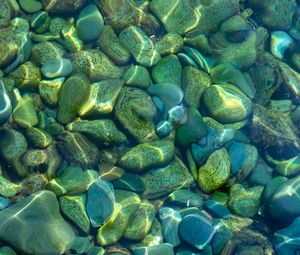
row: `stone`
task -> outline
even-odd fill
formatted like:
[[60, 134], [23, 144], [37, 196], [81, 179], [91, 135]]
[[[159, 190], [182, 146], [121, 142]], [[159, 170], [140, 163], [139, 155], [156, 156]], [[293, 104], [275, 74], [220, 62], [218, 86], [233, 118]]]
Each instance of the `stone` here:
[[169, 194], [165, 201], [166, 201], [171, 204], [188, 207], [201, 207], [203, 203], [203, 199], [197, 194], [189, 190], [185, 189], [179, 189]]
[[271, 53], [277, 58], [282, 60], [284, 58], [284, 54], [287, 49], [293, 44], [293, 40], [291, 36], [285, 32], [283, 31], [274, 31], [271, 33], [270, 40], [270, 45]]
[[42, 149], [47, 147], [51, 144], [53, 140], [51, 135], [47, 132], [41, 129], [33, 127], [26, 129], [25, 134], [26, 137], [28, 141], [36, 147]]
[[113, 182], [113, 186], [118, 189], [121, 189], [131, 191], [138, 193], [143, 193], [144, 191], [144, 184], [139, 176], [135, 174], [125, 173], [120, 179], [116, 180]]
[[91, 242], [90, 241], [87, 237], [83, 237], [77, 236], [76, 237], [71, 248], [71, 250], [76, 252], [78, 254], [86, 254], [92, 246]]
[[221, 203], [217, 201], [212, 199], [209, 199], [205, 201], [204, 206], [207, 212], [211, 214], [213, 217], [220, 218], [228, 218], [231, 214], [227, 207], [225, 206]]
[[59, 102], [59, 94], [61, 90], [63, 84], [65, 80], [65, 78], [56, 78], [58, 79], [46, 80], [42, 80], [40, 81], [38, 89], [39, 89], [39, 94], [45, 103], [51, 106], [57, 106]]
[[7, 198], [0, 196], [0, 211], [8, 207], [9, 207], [9, 200]]
[[163, 244], [156, 245], [149, 247], [142, 247], [136, 248], [133, 250], [133, 254], [136, 255], [174, 255], [173, 249], [172, 245], [167, 243], [163, 243]]
[[167, 141], [160, 140], [162, 141], [155, 141], [137, 145], [131, 149], [124, 155], [121, 158], [118, 163], [119, 166], [129, 171], [139, 173], [147, 169], [160, 166], [165, 164], [171, 161], [174, 155], [175, 150], [173, 142]]
[[78, 36], [82, 41], [86, 42], [90, 42], [98, 38], [103, 28], [104, 24], [103, 18], [96, 5], [94, 4], [87, 4], [81, 11], [76, 22], [76, 28], [78, 35]]
[[163, 55], [167, 55], [176, 53], [182, 49], [183, 45], [183, 39], [179, 34], [175, 33], [168, 33], [162, 37], [155, 45], [155, 47], [159, 54]]
[[194, 186], [194, 181], [192, 176], [181, 160], [176, 157], [171, 163], [164, 167], [158, 168], [153, 169], [141, 176], [143, 182], [145, 186], [145, 192], [141, 195], [145, 198], [152, 199], [157, 198], [170, 193], [177, 189], [184, 188], [188, 188]]
[[148, 71], [145, 67], [137, 65], [133, 65], [124, 73], [122, 78], [123, 78], [126, 84], [126, 85], [131, 86], [142, 88], [148, 88], [151, 84], [151, 79], [150, 75]]
[[203, 215], [199, 214], [191, 214], [184, 217], [183, 218], [179, 225], [179, 233], [182, 239], [189, 244], [198, 249], [201, 250], [205, 249], [208, 246], [215, 234], [215, 230], [214, 228], [208, 220]]
[[59, 197], [59, 202], [60, 208], [63, 214], [69, 219], [85, 233], [89, 233], [90, 229], [90, 222], [86, 212], [86, 194], [81, 194], [83, 195], [63, 196]]
[[52, 2], [52, 0], [42, 0], [43, 7], [46, 11], [55, 15], [70, 14], [72, 13], [73, 14], [84, 6], [87, 2], [86, 0], [69, 0]]
[[211, 242], [211, 246], [212, 248], [213, 254], [220, 254], [223, 250], [227, 243], [232, 239], [233, 235], [233, 234], [230, 228], [220, 220], [215, 220], [214, 223], [215, 228], [216, 232]]
[[19, 251], [26, 254], [62, 254], [69, 250], [75, 238], [75, 235], [73, 231], [66, 221], [61, 217], [59, 210], [59, 205], [54, 193], [49, 191], [44, 190], [33, 194], [25, 198], [19, 202], [0, 212], [1, 225], [0, 230], [0, 238], [4, 240], [14, 248]]
[[72, 64], [69, 59], [63, 58], [59, 58], [61, 59], [56, 59], [50, 60], [44, 63], [41, 68], [41, 72], [45, 77], [50, 78], [54, 78], [68, 76], [72, 71]]
[[8, 95], [5, 87], [3, 82], [1, 80], [0, 83], [0, 124], [2, 124], [6, 122], [10, 117], [12, 113], [12, 106], [11, 101], [9, 95]]
[[225, 184], [228, 179], [230, 175], [230, 168], [231, 164], [229, 156], [227, 150], [225, 148], [214, 151], [211, 155], [210, 155], [205, 165], [201, 166], [198, 171], [198, 183], [201, 189], [202, 189], [207, 192], [211, 192], [216, 190]]
[[123, 175], [124, 177], [125, 173], [124, 169], [121, 168], [107, 163], [102, 163], [98, 165], [99, 171], [99, 177], [104, 180], [110, 181], [111, 182], [120, 179]]
[[9, 198], [15, 196], [20, 190], [21, 188], [22, 187], [10, 181], [2, 176], [0, 176], [0, 195], [4, 197]]
[[114, 211], [115, 205], [115, 198], [113, 186], [109, 182], [99, 179], [98, 179], [88, 188], [87, 199], [86, 210], [89, 218], [93, 227], [98, 227], [102, 225], [109, 220], [112, 215]]
[[164, 241], [171, 244], [174, 247], [178, 246], [182, 243], [181, 242], [178, 232], [179, 225], [182, 219], [180, 213], [177, 211], [169, 207], [161, 207], [159, 210], [159, 218], [161, 222], [162, 226]]
[[42, 9], [42, 5], [39, 1], [33, 0], [19, 0], [20, 7], [25, 11], [28, 13], [34, 13], [40, 11]]
[[4, 246], [0, 248], [0, 254], [3, 255], [17, 255], [17, 254], [11, 247], [7, 246]]

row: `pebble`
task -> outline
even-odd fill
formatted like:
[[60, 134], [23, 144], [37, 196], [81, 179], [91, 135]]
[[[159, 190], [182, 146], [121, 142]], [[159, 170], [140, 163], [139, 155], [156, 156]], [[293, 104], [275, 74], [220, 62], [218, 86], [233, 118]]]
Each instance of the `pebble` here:
[[142, 247], [136, 248], [133, 250], [133, 254], [136, 255], [174, 255], [173, 248], [173, 246], [172, 245], [167, 243], [157, 245], [148, 247]]
[[181, 189], [173, 192], [166, 198], [166, 201], [172, 204], [189, 207], [201, 207], [203, 203], [203, 199], [200, 196], [193, 192], [189, 190], [185, 189]]
[[56, 59], [50, 60], [44, 63], [41, 68], [41, 71], [44, 76], [48, 78], [54, 78], [68, 76], [72, 71], [72, 64], [70, 60], [63, 58], [59, 58], [61, 59]]
[[119, 179], [113, 182], [113, 184], [114, 188], [128, 190], [128, 191], [132, 191], [138, 193], [143, 193], [144, 189], [144, 184], [139, 176], [135, 174], [126, 173], [126, 174]]
[[1, 196], [0, 197], [0, 211], [8, 207], [9, 205], [9, 200], [8, 199]]
[[12, 113], [12, 108], [11, 101], [7, 93], [3, 82], [1, 80], [0, 82], [0, 124], [4, 123], [8, 120]]

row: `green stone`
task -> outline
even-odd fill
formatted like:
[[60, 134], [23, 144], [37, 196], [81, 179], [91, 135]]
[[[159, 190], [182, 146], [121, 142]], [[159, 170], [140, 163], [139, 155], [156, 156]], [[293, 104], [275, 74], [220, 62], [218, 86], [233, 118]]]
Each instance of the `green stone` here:
[[257, 213], [259, 208], [261, 195], [264, 188], [263, 186], [257, 186], [247, 189], [246, 189], [240, 184], [234, 184], [230, 189], [229, 199], [229, 203], [228, 204], [230, 209], [232, 209], [234, 213], [241, 216], [248, 217], [252, 217]]
[[103, 255], [105, 254], [105, 250], [101, 247], [95, 246], [89, 250], [87, 254], [88, 255]]
[[99, 178], [103, 179], [104, 180], [110, 181], [114, 181], [121, 178], [125, 173], [125, 172], [122, 168], [112, 165], [111, 165], [107, 163], [102, 163], [98, 165], [99, 167]]
[[155, 141], [137, 145], [130, 150], [122, 157], [118, 163], [119, 166], [129, 171], [138, 172], [138, 173], [150, 168], [161, 166], [171, 161], [174, 155], [175, 151], [174, 145], [171, 141], [165, 140], [161, 140], [159, 141]]
[[2, 176], [0, 176], [0, 195], [7, 198], [15, 196], [20, 189], [21, 188], [20, 186], [15, 184]]
[[167, 55], [176, 53], [182, 49], [183, 45], [183, 39], [179, 34], [173, 33], [168, 33], [162, 37], [155, 45], [155, 47], [159, 54], [163, 55]]
[[23, 177], [27, 174], [27, 170], [23, 163], [22, 162], [22, 158], [23, 154], [27, 151], [28, 146], [27, 142], [23, 134], [13, 129], [4, 129], [0, 131], [0, 153], [5, 162], [7, 162], [10, 166], [11, 164], [12, 169], [15, 173], [21, 177]]
[[181, 189], [173, 192], [166, 198], [166, 201], [169, 203], [182, 206], [193, 207], [201, 207], [203, 203], [203, 199], [200, 196], [193, 192], [189, 190], [185, 189]]
[[122, 78], [123, 78], [126, 84], [126, 85], [131, 86], [142, 88], [146, 88], [150, 86], [151, 84], [151, 79], [150, 75], [148, 71], [145, 67], [137, 65], [133, 65], [135, 66], [132, 66], [124, 73]]
[[47, 16], [45, 20], [40, 26], [35, 29], [35, 32], [39, 34], [45, 33], [48, 29], [51, 21], [51, 17], [49, 16]]
[[90, 90], [89, 94], [83, 102], [79, 110], [79, 115], [82, 117], [92, 115], [101, 115], [110, 113], [113, 111], [115, 103], [124, 83], [121, 79], [109, 79], [107, 80], [101, 81], [90, 85]]
[[128, 223], [128, 225], [125, 232], [123, 236], [128, 239], [131, 240], [137, 241], [138, 240], [142, 240], [146, 235], [149, 231], [152, 225], [152, 223], [155, 217], [155, 207], [147, 200], [143, 200], [140, 204], [138, 210], [133, 214], [132, 215]]
[[70, 226], [62, 217], [59, 210], [59, 205], [54, 193], [52, 192], [43, 190], [35, 193], [25, 198], [19, 202], [0, 212], [0, 238], [5, 241], [14, 248], [23, 254], [49, 254], [58, 255], [67, 252], [70, 248], [75, 238], [75, 234]]
[[44, 11], [39, 11], [41, 12], [36, 13], [31, 16], [30, 25], [33, 29], [37, 29], [38, 28], [44, 23], [48, 16], [48, 13]]
[[120, 34], [119, 36], [120, 40], [125, 47], [129, 50], [137, 62], [142, 65], [148, 67], [150, 67], [154, 65], [160, 60], [160, 56], [157, 51], [156, 51], [153, 43], [149, 37], [147, 35], [140, 27], [134, 26], [128, 26], [130, 27], [124, 29]]
[[75, 26], [72, 25], [68, 23], [67, 25], [63, 27], [60, 33], [60, 34], [62, 38], [61, 42], [62, 44], [68, 51], [73, 52], [79, 52], [82, 50], [83, 46], [83, 42], [79, 39]]
[[59, 104], [57, 117], [57, 121], [62, 124], [66, 124], [72, 121], [73, 119], [78, 113], [81, 105], [87, 97], [89, 93], [90, 87], [88, 79], [83, 73], [77, 73], [70, 76], [63, 85], [60, 94]]
[[183, 68], [182, 75], [182, 80], [181, 80], [183, 92], [184, 92], [184, 99], [187, 104], [196, 108], [199, 108], [200, 102], [200, 100], [203, 94], [208, 87], [211, 86], [211, 81], [209, 75], [204, 72], [199, 70], [196, 68], [192, 66], [187, 66]]
[[45, 131], [41, 129], [33, 127], [26, 129], [25, 134], [29, 142], [33, 144], [35, 147], [40, 148], [44, 148], [48, 147], [51, 144], [53, 140], [51, 135]]
[[85, 207], [86, 201], [86, 196], [87, 195], [83, 194], [82, 195], [66, 196], [61, 196], [59, 199], [60, 208], [63, 214], [68, 218], [85, 233], [89, 233], [90, 229], [90, 222], [88, 216], [87, 216]]
[[58, 104], [59, 100], [59, 94], [61, 90], [63, 84], [65, 80], [65, 78], [56, 78], [58, 79], [48, 80], [41, 80], [39, 84], [39, 94], [45, 103], [51, 106], [55, 106]]
[[71, 250], [76, 252], [78, 254], [86, 254], [92, 246], [92, 244], [88, 237], [86, 237], [76, 236], [76, 237], [72, 245]]
[[60, 35], [61, 30], [66, 26], [68, 25], [68, 21], [60, 17], [53, 17], [51, 20], [49, 27], [49, 32], [53, 34], [54, 35]]
[[189, 171], [185, 166], [182, 161], [176, 158], [171, 163], [164, 167], [154, 169], [141, 176], [143, 182], [145, 186], [145, 192], [141, 195], [145, 198], [151, 199], [158, 198], [164, 195], [166, 195], [174, 191], [181, 188], [188, 188], [194, 186], [194, 181], [192, 176]]
[[96, 42], [96, 45], [99, 46], [102, 51], [116, 63], [119, 64], [124, 64], [128, 62], [130, 58], [130, 53], [121, 43], [119, 39], [110, 25], [105, 25], [103, 28], [101, 33], [99, 37]]
[[48, 78], [54, 78], [68, 76], [72, 71], [72, 66], [71, 62], [68, 59], [64, 58], [60, 58], [62, 59], [56, 59], [50, 60], [44, 63], [41, 68], [41, 71], [44, 76]]
[[113, 183], [114, 188], [119, 189], [136, 192], [137, 193], [143, 193], [144, 189], [144, 184], [139, 176], [135, 174], [131, 174], [127, 173], [117, 180], [116, 179]]
[[111, 79], [117, 79], [121, 77], [123, 73], [123, 69], [117, 66], [103, 53], [97, 49], [90, 50], [86, 50], [74, 53], [70, 55], [70, 59], [73, 65], [74, 72], [82, 72], [86, 74], [91, 80], [96, 82], [100, 80]]
[[181, 87], [181, 77], [182, 67], [176, 55], [169, 55], [159, 60], [157, 64], [152, 68], [152, 73], [151, 73], [154, 83], [160, 84], [161, 83], [165, 83], [176, 84]]
[[74, 132], [78, 132], [83, 134], [87, 136], [92, 141], [97, 145], [102, 146], [103, 144], [108, 146], [110, 145], [126, 143], [127, 139], [125, 135], [120, 131], [117, 128], [113, 121], [109, 119], [100, 119], [98, 120], [78, 120], [74, 122], [69, 123], [66, 128], [70, 131]]
[[241, 91], [233, 85], [225, 84], [220, 85], [213, 85], [208, 88], [205, 92], [203, 96], [203, 101], [206, 108], [211, 116], [218, 121], [225, 124], [229, 123], [233, 123], [241, 121], [247, 118], [251, 114], [252, 110], [252, 103], [250, 99]]
[[198, 183], [201, 188], [202, 189], [207, 192], [211, 192], [216, 190], [223, 186], [229, 178], [231, 165], [230, 158], [226, 149], [225, 148], [214, 151], [210, 156], [205, 164], [206, 165], [201, 166], [198, 171]]
[[0, 248], [0, 254], [3, 255], [17, 255], [17, 254], [11, 247], [7, 246], [4, 246]]
[[78, 17], [76, 24], [76, 28], [78, 35], [78, 36], [82, 41], [86, 42], [90, 42], [98, 38], [103, 28], [104, 22], [101, 14], [98, 9], [96, 5], [92, 4], [89, 4], [82, 9]]
[[79, 194], [84, 192], [87, 190], [88, 180], [85, 174], [81, 168], [77, 166], [68, 166], [63, 172], [60, 176], [51, 180], [47, 186], [47, 189], [52, 191], [58, 196], [64, 195], [64, 194], [68, 195]]

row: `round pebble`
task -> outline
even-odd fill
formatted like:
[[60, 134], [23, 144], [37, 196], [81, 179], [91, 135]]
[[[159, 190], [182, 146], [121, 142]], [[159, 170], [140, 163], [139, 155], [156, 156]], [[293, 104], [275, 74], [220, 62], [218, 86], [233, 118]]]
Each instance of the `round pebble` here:
[[59, 77], [68, 76], [72, 71], [72, 64], [69, 59], [61, 58], [60, 59], [56, 59], [50, 60], [44, 63], [41, 68], [41, 71], [44, 76], [48, 78], [55, 78]]

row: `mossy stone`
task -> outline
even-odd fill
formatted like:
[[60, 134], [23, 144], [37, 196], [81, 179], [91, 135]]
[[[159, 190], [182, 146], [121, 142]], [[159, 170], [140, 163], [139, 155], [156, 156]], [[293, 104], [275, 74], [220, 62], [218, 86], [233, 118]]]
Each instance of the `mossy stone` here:
[[168, 33], [162, 37], [155, 45], [155, 47], [159, 54], [164, 55], [174, 54], [181, 50], [183, 46], [183, 39], [179, 34], [173, 33]]
[[45, 131], [41, 129], [33, 127], [26, 129], [25, 134], [29, 142], [33, 144], [35, 147], [40, 148], [42, 149], [47, 147], [51, 144], [53, 140], [51, 135]]
[[133, 65], [124, 73], [122, 78], [123, 78], [126, 84], [126, 85], [131, 86], [142, 88], [146, 88], [150, 86], [151, 84], [151, 79], [150, 75], [148, 71], [145, 67], [137, 65]]

